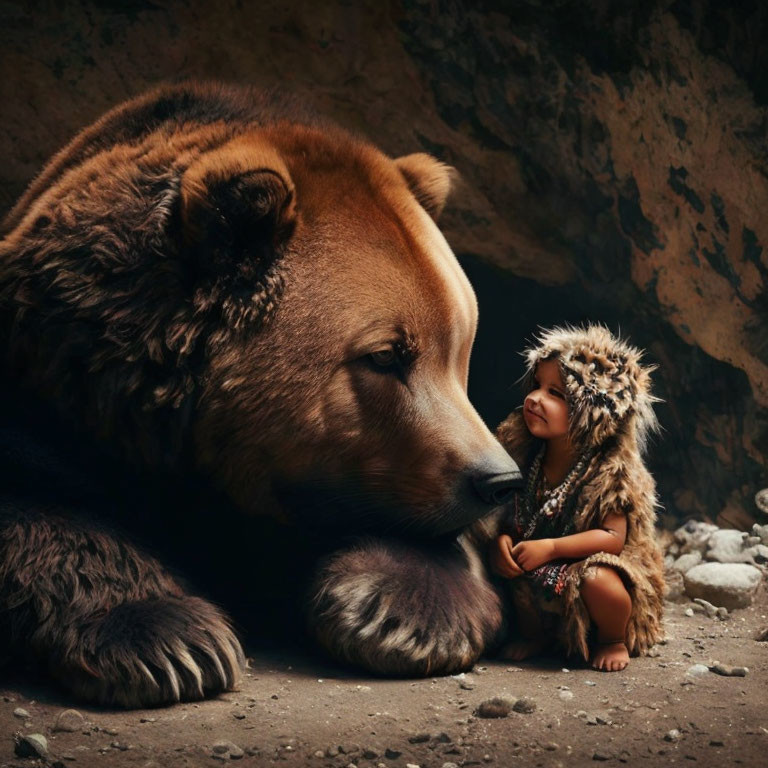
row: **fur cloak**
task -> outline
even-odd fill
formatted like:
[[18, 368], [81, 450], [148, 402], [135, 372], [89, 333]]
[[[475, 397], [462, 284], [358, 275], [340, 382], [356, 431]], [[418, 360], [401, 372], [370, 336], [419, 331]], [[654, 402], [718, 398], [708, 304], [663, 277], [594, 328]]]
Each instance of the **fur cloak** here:
[[[591, 448], [596, 452], [575, 492], [575, 533], [599, 527], [607, 515], [621, 511], [628, 518], [625, 545], [619, 556], [600, 552], [579, 561], [572, 569], [561, 598], [563, 611], [559, 639], [569, 655], [578, 652], [589, 659], [587, 636], [591, 621], [580, 595], [580, 585], [594, 566], [612, 566], [622, 578], [633, 601], [624, 640], [631, 655], [643, 654], [663, 637], [662, 620], [664, 583], [662, 554], [654, 532], [656, 498], [654, 481], [641, 459], [646, 437], [656, 426], [650, 391], [650, 368], [639, 365], [640, 351], [615, 338], [602, 326], [590, 326], [586, 329], [556, 328], [542, 335], [539, 346], [527, 351], [528, 371], [531, 375], [539, 361], [557, 358], [568, 394], [572, 437], [581, 448]], [[542, 442], [531, 436], [520, 411], [514, 411], [497, 429], [497, 437], [519, 466], [527, 471]], [[477, 545], [504, 531], [504, 511], [478, 524], [471, 535]], [[519, 579], [507, 582], [512, 589]]]

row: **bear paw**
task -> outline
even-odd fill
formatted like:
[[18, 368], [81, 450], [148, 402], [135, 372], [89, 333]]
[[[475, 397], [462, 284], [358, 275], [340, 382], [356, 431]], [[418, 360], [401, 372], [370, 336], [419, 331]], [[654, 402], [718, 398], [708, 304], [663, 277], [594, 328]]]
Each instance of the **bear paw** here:
[[165, 705], [180, 701], [200, 699], [236, 687], [244, 661], [242, 649], [223, 614], [212, 604], [195, 597], [165, 597], [118, 605], [104, 616], [72, 629], [76, 638], [68, 647], [65, 657], [52, 660], [52, 673], [80, 699], [90, 702], [132, 708]]
[[468, 546], [455, 542], [419, 545], [365, 539], [351, 550], [334, 554], [317, 576], [311, 596], [310, 625], [320, 642], [336, 657], [378, 673], [407, 676], [450, 674], [469, 669], [500, 629], [502, 618], [500, 599], [486, 578], [478, 557]]

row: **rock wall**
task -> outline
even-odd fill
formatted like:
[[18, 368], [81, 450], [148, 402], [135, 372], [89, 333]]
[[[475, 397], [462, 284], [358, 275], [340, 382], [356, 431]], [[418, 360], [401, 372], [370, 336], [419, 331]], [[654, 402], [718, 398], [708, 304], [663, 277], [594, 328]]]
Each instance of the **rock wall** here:
[[492, 427], [520, 400], [513, 383], [522, 369], [517, 352], [540, 324], [600, 319], [640, 344], [660, 367], [656, 377], [664, 433], [653, 446], [650, 462], [658, 480], [668, 522], [693, 516], [744, 529], [757, 517], [753, 494], [768, 483], [768, 109], [768, 11], [756, 0], [738, 3], [694, 1], [619, 4], [596, 0], [440, 2], [431, 0], [259, 3], [187, 1], [114, 0], [79, 4], [5, 2], [0, 9], [0, 94], [4, 118], [0, 127], [0, 214], [6, 212], [47, 158], [81, 128], [111, 106], [166, 78], [208, 77], [286, 88], [312, 99], [318, 108], [395, 154], [425, 149], [457, 167], [463, 180], [444, 219], [444, 229], [476, 287], [481, 304], [481, 323], [473, 363], [470, 394]]

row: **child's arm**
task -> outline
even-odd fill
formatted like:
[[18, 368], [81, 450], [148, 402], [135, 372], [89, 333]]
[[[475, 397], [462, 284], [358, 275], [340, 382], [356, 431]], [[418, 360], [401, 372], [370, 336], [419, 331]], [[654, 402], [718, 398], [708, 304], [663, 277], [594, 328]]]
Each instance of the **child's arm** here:
[[511, 557], [526, 571], [532, 570], [547, 562], [556, 559], [581, 559], [601, 551], [617, 555], [621, 553], [626, 537], [626, 516], [620, 513], [606, 515], [601, 527], [563, 537], [524, 541], [517, 544], [510, 552]]

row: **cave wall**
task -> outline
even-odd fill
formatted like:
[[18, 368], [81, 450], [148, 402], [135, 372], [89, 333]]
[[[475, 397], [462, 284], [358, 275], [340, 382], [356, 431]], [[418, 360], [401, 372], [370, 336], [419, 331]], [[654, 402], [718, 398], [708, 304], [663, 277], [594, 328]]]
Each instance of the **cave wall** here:
[[482, 312], [470, 379], [470, 396], [492, 427], [521, 399], [513, 383], [522, 370], [518, 352], [540, 325], [600, 319], [648, 350], [648, 359], [660, 365], [656, 378], [663, 432], [650, 453], [668, 524], [693, 515], [744, 528], [757, 516], [753, 495], [768, 484], [768, 50], [768, 13], [759, 2], [664, 2], [621, 4], [591, 0], [442, 2], [438, 0], [290, 2], [112, 0], [77, 4], [5, 2], [0, 9], [0, 180], [0, 215], [4, 214], [51, 154], [106, 109], [162, 80], [200, 76], [290, 89], [350, 129], [360, 131], [393, 155], [424, 149], [457, 167], [462, 178], [442, 225], [478, 292]]

